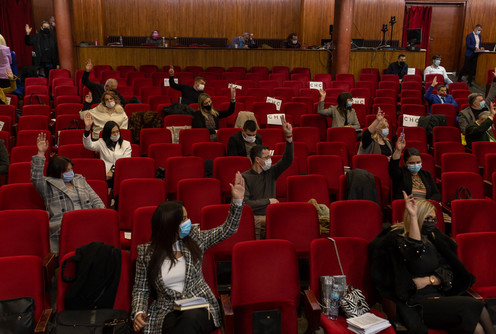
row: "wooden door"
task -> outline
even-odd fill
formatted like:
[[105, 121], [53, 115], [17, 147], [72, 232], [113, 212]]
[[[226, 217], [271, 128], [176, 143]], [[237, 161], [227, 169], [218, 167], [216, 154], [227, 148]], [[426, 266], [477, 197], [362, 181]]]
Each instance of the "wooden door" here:
[[430, 66], [432, 56], [438, 54], [442, 56], [442, 60], [441, 65], [449, 72], [460, 70], [460, 49], [465, 47], [464, 45], [463, 26], [465, 9], [463, 4], [447, 4], [425, 3], [433, 7], [430, 33], [429, 54], [427, 55]]

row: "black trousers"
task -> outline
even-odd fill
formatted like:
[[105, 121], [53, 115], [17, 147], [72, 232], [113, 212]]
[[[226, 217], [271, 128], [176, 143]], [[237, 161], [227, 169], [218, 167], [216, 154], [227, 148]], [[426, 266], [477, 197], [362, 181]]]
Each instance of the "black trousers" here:
[[204, 308], [185, 311], [174, 311], [167, 314], [163, 322], [162, 331], [163, 334], [210, 334], [215, 328], [215, 326], [212, 317], [209, 317], [208, 310]]
[[467, 81], [470, 83], [473, 81], [475, 74], [477, 65], [478, 55], [480, 54], [475, 53], [471, 56], [466, 56], [464, 62], [464, 64], [458, 75], [459, 80], [462, 76], [466, 74], [468, 75]]

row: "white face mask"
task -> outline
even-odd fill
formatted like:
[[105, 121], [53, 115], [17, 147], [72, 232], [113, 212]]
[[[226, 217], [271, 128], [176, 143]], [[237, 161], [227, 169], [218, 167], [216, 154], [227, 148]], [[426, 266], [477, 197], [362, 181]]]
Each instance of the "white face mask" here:
[[256, 140], [256, 135], [251, 136], [249, 135], [244, 135], [243, 137], [246, 142], [250, 143], [254, 143]]
[[201, 91], [203, 91], [205, 86], [203, 85], [205, 84], [199, 84], [198, 86], [198, 90]]
[[116, 101], [111, 101], [113, 102], [106, 102], [106, 106], [109, 108], [114, 108], [116, 103], [114, 102]]
[[293, 44], [297, 44], [298, 42], [298, 40], [292, 40], [292, 41]]
[[271, 167], [271, 158], [267, 158], [269, 159], [265, 160], [265, 165], [260, 167], [263, 169], [261, 170], [265, 171], [269, 170]]
[[110, 138], [113, 142], [117, 142], [120, 138], [120, 134], [118, 135], [111, 135]]

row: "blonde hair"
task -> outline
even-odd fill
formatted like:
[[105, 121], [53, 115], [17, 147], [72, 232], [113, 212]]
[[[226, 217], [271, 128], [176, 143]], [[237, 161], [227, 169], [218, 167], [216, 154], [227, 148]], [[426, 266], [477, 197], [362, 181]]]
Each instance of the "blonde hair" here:
[[218, 117], [219, 113], [213, 108], [213, 103], [210, 111], [204, 109], [203, 104], [206, 99], [210, 98], [209, 94], [203, 93], [199, 95], [198, 102], [198, 106], [199, 110], [201, 113], [205, 118], [206, 119], [208, 119], [209, 114], [215, 117]]
[[[378, 135], [379, 130], [382, 131], [382, 129], [387, 128], [385, 127], [389, 124], [388, 123], [387, 119], [384, 118], [384, 119], [380, 121], [376, 127], [375, 131], [371, 136], [371, 138], [376, 142], [378, 141], [379, 133]], [[387, 136], [383, 136], [384, 141], [389, 141], [389, 139]]]
[[5, 46], [7, 46], [6, 41], [2, 35], [0, 33], [0, 45]]
[[[417, 221], [420, 232], [422, 229], [423, 223], [425, 219], [432, 211], [436, 212], [436, 207], [430, 202], [426, 200], [416, 200], [417, 206]], [[407, 236], [410, 232], [411, 220], [410, 214], [407, 209], [405, 209], [403, 218], [403, 222], [393, 225], [392, 228], [394, 230], [402, 228], [404, 230], [402, 234], [403, 236]]]

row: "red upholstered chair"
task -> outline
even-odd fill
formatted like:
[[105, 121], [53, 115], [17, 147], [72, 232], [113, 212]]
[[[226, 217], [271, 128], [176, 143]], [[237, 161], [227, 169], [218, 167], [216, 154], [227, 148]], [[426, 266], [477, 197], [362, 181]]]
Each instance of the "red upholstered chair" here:
[[125, 105], [124, 109], [128, 117], [130, 117], [132, 113], [137, 112], [151, 111], [152, 110], [150, 105], [147, 103], [129, 103]]
[[496, 172], [496, 154], [494, 153], [489, 153], [485, 155], [484, 175], [484, 180], [491, 181], [491, 177], [494, 172]]
[[[461, 90], [468, 90], [469, 87], [468, 87], [467, 83], [463, 82], [454, 82], [449, 85], [449, 89], [450, 91]], [[492, 69], [491, 71], [493, 71]]]
[[[12, 148], [10, 158], [10, 163], [27, 162], [31, 162], [32, 158], [32, 156], [37, 154], [37, 148], [34, 144], [30, 146], [17, 146]], [[46, 161], [47, 163], [49, 155], [48, 154], [45, 155]], [[27, 181], [30, 182], [32, 181]]]
[[31, 94], [42, 95], [48, 95], [49, 93], [49, 87], [45, 85], [31, 85], [25, 87], [25, 96], [30, 96]]
[[210, 142], [210, 134], [208, 129], [204, 128], [195, 128], [191, 129], [184, 129], [179, 132], [179, 142], [182, 146], [183, 150], [183, 155], [193, 155], [193, 144], [200, 142]]
[[472, 145], [472, 151], [473, 153], [477, 158], [479, 166], [483, 168], [485, 160], [485, 155], [489, 153], [496, 153], [496, 143], [492, 142], [474, 142]]
[[318, 73], [314, 74], [314, 81], [318, 81], [323, 82], [326, 89], [331, 87], [332, 83], [332, 75], [327, 73]]
[[[59, 134], [58, 135], [58, 147], [70, 144], [81, 144], [84, 132], [84, 129], [69, 129], [65, 130], [61, 130]], [[66, 115], [62, 115], [58, 118], [65, 116], [68, 116]]]
[[177, 184], [177, 199], [183, 202], [188, 213], [188, 217], [191, 219], [192, 223], [200, 223], [201, 208], [208, 205], [221, 204], [221, 196], [220, 181], [216, 179], [204, 178], [194, 178], [192, 179], [182, 179]]
[[219, 142], [223, 144], [227, 147], [228, 142], [230, 137], [235, 134], [242, 130], [238, 128], [222, 128], [217, 131], [217, 142]]
[[[320, 115], [316, 114], [302, 114], [299, 121], [301, 126], [304, 127], [314, 127], [318, 129], [319, 137], [319, 142], [324, 141], [325, 141], [327, 128], [325, 116]], [[288, 109], [288, 104], [285, 104], [285, 112], [287, 113]], [[303, 104], [300, 106], [303, 107]]]
[[137, 208], [147, 206], [156, 206], [166, 200], [166, 193], [165, 182], [159, 179], [150, 178], [150, 179], [131, 179], [122, 180], [121, 187], [121, 193], [119, 197], [119, 206], [118, 204], [119, 218], [120, 239], [123, 248], [129, 249], [132, 236], [129, 238], [126, 234], [132, 231], [133, 220], [134, 212]]
[[[250, 68], [250, 72], [253, 73], [257, 73], [261, 75], [262, 77], [263, 78], [259, 80], [262, 80], [267, 79], [269, 71], [268, 67], [264, 66], [253, 66]], [[249, 74], [251, 73], [246, 73]]]
[[133, 219], [132, 229], [131, 236], [130, 259], [133, 264], [136, 259], [138, 255], [137, 250], [138, 245], [146, 243], [150, 241], [151, 235], [151, 218], [157, 207], [158, 206], [143, 206], [135, 209]]
[[[233, 249], [232, 264], [232, 280], [231, 301], [227, 295], [220, 295], [224, 311], [231, 309], [225, 315], [225, 333], [253, 333], [253, 311], [276, 310], [281, 310], [281, 333], [294, 334], [298, 333], [297, 316], [297, 311], [299, 303], [300, 285], [298, 275], [298, 268], [295, 248], [288, 240], [261, 240], [241, 242], [235, 245]], [[259, 261], [261, 257], [265, 261]]]
[[291, 241], [295, 247], [298, 257], [308, 258], [310, 250], [310, 243], [315, 239], [320, 238], [320, 233], [318, 216], [314, 206], [310, 203], [291, 203], [287, 202], [274, 204], [267, 207], [266, 220], [266, 239], [281, 239]]
[[19, 118], [18, 125], [18, 131], [27, 130], [48, 130], [50, 120], [48, 116], [32, 115], [28, 116], [22, 116]]
[[423, 143], [426, 148], [427, 146], [427, 136], [426, 131], [424, 128], [420, 127], [398, 127], [397, 132], [398, 137], [404, 129], [406, 142], [408, 143], [409, 140], [419, 141]]
[[350, 166], [349, 161], [348, 152], [347, 148], [345, 144], [341, 142], [321, 142], [317, 144], [317, 155], [336, 155], [341, 157], [343, 162], [344, 166]]
[[447, 153], [464, 153], [465, 151], [465, 147], [459, 142], [434, 142], [434, 160], [435, 164], [440, 166], [441, 164], [441, 160], [442, 154]]
[[353, 157], [352, 164], [352, 168], [360, 168], [366, 170], [379, 178], [381, 182], [382, 188], [382, 203], [389, 203], [390, 196], [392, 183], [388, 170], [389, 162], [386, 156], [378, 154], [365, 154], [361, 155], [357, 155]]
[[[294, 161], [277, 179], [276, 184], [276, 198], [280, 201], [286, 201], [287, 191], [287, 177], [299, 175], [299, 171], [298, 162]], [[274, 164], [278, 162], [282, 157], [282, 155], [272, 155], [272, 163]]]
[[268, 94], [268, 96], [272, 96], [276, 95], [274, 91], [276, 87], [277, 88], [280, 88], [282, 85], [283, 84], [279, 81], [275, 80], [260, 80], [258, 86], [259, 89], [265, 89]]
[[79, 111], [81, 111], [83, 106], [83, 104], [79, 103], [61, 103], [55, 107], [54, 114], [55, 112], [55, 117], [58, 117], [59, 115], [70, 114], [74, 114], [79, 116]]
[[78, 96], [78, 88], [75, 86], [59, 86], [53, 88], [54, 94], [54, 98], [56, 98], [62, 96]]
[[166, 160], [170, 157], [178, 156], [182, 156], [182, 149], [181, 145], [177, 144], [167, 143], [157, 143], [151, 144], [148, 148], [148, 157], [153, 159], [155, 164], [155, 169], [161, 168], [165, 168], [166, 164]]
[[46, 328], [49, 319], [53, 310], [48, 308], [47, 297], [45, 294], [45, 282], [43, 274], [42, 260], [36, 256], [13, 256], [11, 257], [4, 257], [0, 258], [0, 271], [2, 274], [0, 277], [0, 300], [19, 298], [28, 296], [33, 298], [34, 304], [34, 321], [36, 323], [36, 328]]
[[171, 157], [167, 159], [165, 169], [166, 175], [165, 179], [167, 184], [166, 188], [167, 190], [168, 198], [171, 199], [175, 198], [177, 190], [177, 184], [180, 180], [190, 178], [204, 178], [204, 162], [201, 158], [193, 156], [183, 157]]
[[335, 80], [338, 81], [347, 82], [350, 86], [349, 90], [350, 89], [354, 87], [354, 76], [353, 74], [345, 73], [339, 73], [341, 74], [336, 74]]
[[392, 99], [389, 101], [391, 104], [391, 100], [394, 103], [396, 101], [398, 92], [392, 89], [377, 89], [376, 92], [376, 98], [374, 99], [374, 103], [384, 103], [382, 102], [378, 102], [380, 101], [375, 99], [380, 98], [388, 98]]
[[308, 202], [312, 197], [320, 204], [329, 205], [330, 201], [327, 185], [327, 180], [321, 175], [313, 174], [315, 175], [300, 175], [287, 177], [287, 202]]
[[306, 144], [308, 149], [309, 154], [312, 155], [316, 153], [316, 145], [320, 142], [320, 138], [319, 129], [314, 127], [295, 127], [293, 130], [293, 138], [295, 142], [302, 142]]
[[239, 72], [225, 72], [221, 73], [221, 78], [222, 80], [226, 80], [232, 83], [236, 82], [238, 80], [243, 80], [245, 77], [245, 73]]
[[35, 85], [43, 85], [47, 86], [48, 84], [47, 80], [46, 78], [30, 77], [25, 79], [25, 87]]
[[374, 202], [366, 200], [347, 200], [345, 201], [337, 201], [330, 204], [330, 220], [331, 224], [330, 233], [330, 237], [354, 237], [361, 238], [369, 242], [373, 240], [382, 230], [382, 209]]
[[264, 145], [268, 146], [270, 150], [275, 150], [277, 145], [275, 144], [280, 143], [285, 141], [285, 136], [283, 130], [280, 128], [270, 128], [266, 129], [261, 129], [257, 130], [257, 134], [258, 134], [262, 137], [263, 145]]
[[453, 205], [456, 194], [457, 190], [461, 187], [467, 188], [470, 192], [473, 199], [483, 199], [484, 197], [483, 180], [481, 175], [479, 174], [467, 172], [446, 172], [441, 175], [441, 188], [442, 202], [443, 206], [447, 206], [447, 202], [452, 201], [451, 204]]
[[121, 244], [119, 238], [119, 215], [115, 210], [109, 209], [88, 209], [84, 210], [76, 210], [65, 213], [62, 220], [60, 235], [59, 258], [60, 260], [69, 252], [74, 251], [78, 248], [91, 242], [98, 241], [120, 248]]
[[448, 141], [460, 143], [461, 141], [460, 131], [457, 127], [445, 126], [438, 126], [433, 128], [433, 143], [442, 142]]
[[148, 102], [150, 105], [151, 110], [161, 114], [163, 112], [163, 108], [166, 106], [170, 106], [172, 102], [172, 101], [170, 96], [161, 95], [157, 95], [159, 96], [152, 96], [150, 97]]
[[485, 299], [496, 297], [496, 277], [493, 269], [496, 259], [494, 256], [496, 249], [496, 232], [482, 232], [478, 233], [467, 233], [455, 235], [458, 246], [457, 252], [460, 259], [465, 266], [467, 270], [477, 277], [476, 281], [471, 288]]
[[334, 155], [317, 155], [313, 156], [309, 156], [307, 159], [308, 163], [308, 174], [318, 174], [324, 176], [326, 180], [329, 193], [337, 195], [339, 183], [339, 177], [344, 174], [344, 169], [343, 160], [340, 156]]
[[22, 111], [22, 116], [33, 116], [35, 115], [40, 116], [44, 116], [49, 117], [51, 112], [51, 110], [50, 106], [46, 105], [40, 105], [36, 104], [38, 105], [27, 105], [23, 106]]
[[[320, 276], [342, 275], [342, 274], [333, 243], [327, 239], [318, 239], [311, 242], [310, 257], [310, 289], [304, 292], [310, 307], [306, 315], [309, 320], [309, 331], [317, 330], [320, 326], [324, 329], [326, 333], [350, 333], [345, 317], [340, 315], [337, 321], [330, 320], [321, 311], [319, 304], [321, 299]], [[344, 274], [346, 275], [347, 284], [361, 290], [364, 294], [370, 306], [374, 303], [369, 268], [368, 253], [367, 249], [368, 243], [364, 240], [357, 238], [345, 237], [335, 239]], [[395, 333], [392, 327], [380, 333]], [[372, 309], [371, 312], [378, 316], [383, 317], [378, 311]]]
[[36, 139], [40, 133], [44, 133], [45, 134], [50, 146], [49, 151], [52, 145], [52, 141], [51, 132], [47, 130], [23, 130], [18, 132], [16, 142], [16, 146], [31, 146], [36, 145]]
[[[235, 244], [245, 241], [255, 240], [255, 236], [253, 212], [249, 206], [245, 205], [243, 208], [242, 214], [238, 229], [236, 233], [227, 239], [215, 245], [209, 249], [216, 261], [231, 261], [232, 257], [232, 250]], [[229, 211], [230, 204], [219, 204], [217, 205], [211, 205], [205, 206], [201, 209], [200, 226], [200, 230], [207, 230], [215, 228], [225, 222]]]
[[255, 116], [256, 117], [260, 127], [264, 128], [267, 127], [267, 115], [270, 114], [274, 114], [279, 112], [276, 109], [276, 105], [272, 103], [262, 102], [255, 102], [253, 105], [253, 112]]
[[73, 169], [75, 173], [83, 175], [87, 180], [99, 180], [106, 181], [106, 170], [104, 161], [100, 159], [94, 159], [76, 158], [72, 160], [73, 162]]
[[218, 157], [223, 157], [226, 153], [226, 149], [224, 144], [217, 142], [201, 142], [199, 143], [195, 143], [192, 145], [193, 155], [201, 158], [205, 160], [213, 160]]
[[[131, 293], [132, 289], [131, 282], [131, 265], [129, 252], [122, 250], [121, 253], [121, 271], [117, 291], [114, 302], [113, 309], [123, 310], [129, 312], [130, 310]], [[62, 312], [65, 308], [65, 296], [70, 285], [70, 283], [64, 282], [61, 276], [61, 271], [59, 271], [57, 286], [57, 312]], [[75, 271], [75, 265], [73, 261], [68, 261], [65, 275], [71, 277]], [[67, 259], [75, 255], [75, 251], [67, 253], [61, 260], [61, 263]]]
[[314, 103], [319, 101], [321, 97], [319, 91], [316, 89], [305, 88], [301, 88], [299, 91], [299, 96], [306, 96], [311, 98]]
[[[136, 68], [132, 65], [120, 65], [116, 67], [117, 72], [118, 71], [121, 72], [121, 77], [126, 77], [126, 74], [129, 72], [135, 72], [136, 70]], [[168, 75], [168, 72], [167, 73]]]
[[108, 186], [107, 182], [102, 180], [88, 179], [87, 182], [89, 185], [101, 199], [105, 206], [105, 208], [109, 208], [110, 207], [110, 203], [108, 191]]
[[441, 173], [450, 172], [466, 172], [479, 173], [479, 168], [478, 164], [477, 159], [473, 154], [465, 153], [445, 153], [441, 155]]
[[397, 93], [396, 94], [396, 96], [399, 92], [400, 88], [399, 82], [397, 77], [396, 80], [397, 81], [380, 81], [378, 84], [378, 89], [387, 90], [392, 90]]
[[95, 153], [85, 148], [83, 144], [65, 144], [67, 145], [60, 146], [58, 150], [58, 155], [67, 157], [71, 159], [78, 158], [95, 158]]
[[159, 70], [157, 65], [153, 65], [149, 64], [151, 65], [140, 65], [139, 70], [140, 72], [144, 72], [146, 76], [147, 77], [151, 77], [151, 74], [155, 72], [158, 72]]
[[[405, 203], [403, 199], [399, 199], [392, 202], [392, 223], [395, 224], [403, 221], [405, 208]], [[432, 200], [427, 200], [430, 202], [436, 207], [436, 216], [438, 219], [437, 225], [436, 223], [437, 228], [443, 232], [445, 232], [445, 224], [441, 205], [437, 202]]]
[[[297, 163], [300, 174], [307, 174], [308, 167], [307, 166], [307, 158], [309, 154], [307, 145], [303, 142], [293, 142], [294, 157], [294, 161]], [[277, 155], [283, 155], [286, 147], [286, 143], [277, 143], [275, 153]]]
[[483, 199], [468, 199], [464, 200], [454, 200], [451, 205], [452, 215], [452, 235], [456, 236], [463, 233], [484, 232], [492, 232], [496, 231], [496, 222], [493, 217], [496, 208], [496, 204], [494, 201]]
[[120, 184], [123, 180], [133, 178], [155, 178], [155, 172], [154, 163], [153, 159], [145, 157], [133, 157], [129, 158], [118, 159], [115, 164], [114, 182], [113, 193], [115, 199], [119, 194], [120, 188]]
[[246, 73], [247, 71], [246, 67], [238, 67], [234, 66], [236, 67], [229, 67], [227, 70], [227, 72], [231, 72]]
[[172, 136], [171, 132], [167, 129], [161, 128], [143, 128], [140, 132], [140, 152], [147, 153], [150, 145], [158, 143], [172, 143]]
[[0, 115], [10, 117], [12, 121], [15, 120], [16, 114], [16, 107], [13, 105], [0, 105]]
[[402, 104], [401, 107], [401, 114], [405, 115], [403, 114], [418, 116], [425, 116], [426, 112], [426, 109], [424, 105], [418, 104]]
[[[108, 65], [94, 65], [93, 70], [94, 73], [96, 78], [100, 79], [103, 71], [112, 70], [112, 66]], [[67, 77], [69, 77], [68, 75]]]
[[348, 127], [337, 127], [333, 128], [328, 128], [327, 131], [326, 142], [340, 142], [345, 144], [348, 151], [350, 161], [355, 154], [356, 156], [357, 148], [356, 141], [357, 143], [357, 137], [355, 129]]
[[237, 172], [243, 173], [251, 168], [251, 163], [250, 159], [246, 157], [232, 156], [228, 156], [226, 157], [218, 157], [213, 160], [213, 178], [220, 180], [221, 187], [222, 199], [224, 199], [230, 195], [231, 190], [230, 185], [233, 181]]
[[42, 198], [31, 183], [19, 183], [17, 184], [7, 184], [0, 187], [0, 210], [36, 209], [41, 210], [45, 210], [45, 206]]
[[[141, 102], [150, 104], [150, 98], [154, 96], [161, 96], [162, 94], [162, 87], [160, 86], [153, 86], [149, 85], [151, 86], [144, 86], [140, 88], [139, 94], [140, 100]], [[150, 105], [151, 110], [153, 110]]]
[[31, 183], [31, 162], [16, 162], [9, 165], [7, 182], [8, 184], [21, 183]]
[[[396, 105], [397, 98], [397, 94], [395, 91], [389, 90], [377, 90], [376, 92], [376, 96], [374, 99], [373, 104], [385, 104]], [[388, 92], [392, 93], [393, 97], [385, 95], [386, 96], [381, 96], [379, 95], [380, 91]]]
[[31, 94], [33, 95], [25, 95], [23, 101], [24, 105], [31, 105], [35, 104], [42, 105], [49, 105], [50, 103], [50, 99], [49, 95]]

